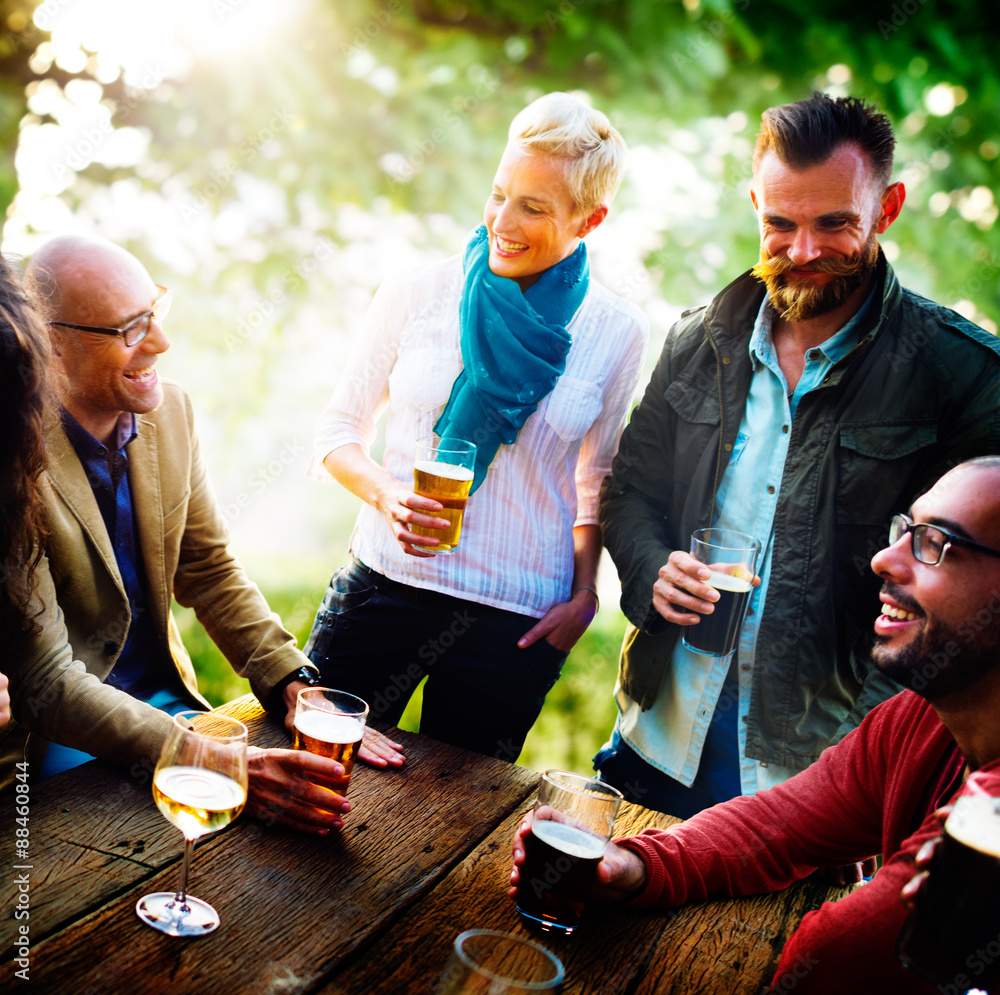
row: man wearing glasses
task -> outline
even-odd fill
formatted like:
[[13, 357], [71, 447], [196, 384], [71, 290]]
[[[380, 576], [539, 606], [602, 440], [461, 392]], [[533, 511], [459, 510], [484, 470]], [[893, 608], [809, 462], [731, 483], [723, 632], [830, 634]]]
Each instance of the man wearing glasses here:
[[[247, 677], [257, 698], [290, 724], [297, 690], [319, 678], [228, 548], [227, 529], [206, 477], [189, 400], [177, 385], [160, 379], [156, 363], [169, 346], [163, 325], [172, 298], [130, 253], [104, 240], [70, 236], [50, 240], [29, 261], [25, 279], [50, 327], [54, 389], [60, 404], [60, 418], [48, 431], [49, 465], [44, 481], [47, 510], [46, 557], [36, 573], [40, 632], [25, 657], [11, 662], [12, 709], [18, 726], [4, 738], [1, 775], [8, 781], [16, 760], [27, 759], [33, 779], [46, 777], [96, 756], [129, 766], [133, 775], [148, 780], [175, 711], [206, 705], [170, 611], [171, 598], [190, 607], [238, 673]], [[335, 762], [292, 750], [253, 750], [249, 810], [296, 828], [322, 834], [339, 827], [350, 804], [318, 782], [336, 777]], [[375, 732], [362, 751], [375, 766], [403, 762], [393, 745]]]
[[[874, 708], [842, 741], [826, 750], [814, 765], [772, 789], [720, 803], [667, 830], [650, 830], [609, 844], [598, 870], [594, 899], [631, 902], [633, 907], [675, 907], [692, 900], [774, 892], [822, 867], [836, 867], [880, 851], [886, 860], [869, 883], [805, 916], [782, 952], [771, 991], [811, 995], [869, 992], [904, 994], [936, 991], [903, 968], [894, 957], [896, 938], [907, 912], [899, 893], [913, 873], [918, 850], [941, 833], [935, 810], [966, 792], [1000, 795], [1000, 459], [990, 455], [959, 464], [913, 503], [910, 514], [894, 517], [889, 546], [875, 554], [870, 565], [881, 582], [882, 613], [875, 623], [874, 665], [907, 689]], [[976, 984], [977, 961], [970, 957], [968, 974], [939, 990], [961, 992]], [[514, 839], [513, 896], [519, 881], [526, 824]]]

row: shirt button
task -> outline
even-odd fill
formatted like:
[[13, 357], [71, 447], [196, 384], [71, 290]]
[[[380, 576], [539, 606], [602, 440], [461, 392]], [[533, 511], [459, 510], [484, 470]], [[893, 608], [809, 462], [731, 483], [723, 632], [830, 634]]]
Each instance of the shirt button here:
[[789, 425], [786, 424], [782, 426], [782, 432], [787, 434], [789, 430]]
[[768, 485], [767, 490], [768, 494], [774, 495], [775, 491], [775, 487], [772, 485]]
[[722, 361], [723, 365], [729, 365], [731, 361], [730, 357], [726, 356], [721, 359], [723, 360]]
[[729, 444], [725, 444], [723, 448], [727, 452], [731, 452], [733, 447]]
[[810, 359], [815, 360], [819, 360], [821, 353], [817, 350], [812, 350], [809, 355]]
[[745, 672], [749, 672], [751, 669], [750, 665], [746, 664], [742, 664], [741, 666], [741, 670]]

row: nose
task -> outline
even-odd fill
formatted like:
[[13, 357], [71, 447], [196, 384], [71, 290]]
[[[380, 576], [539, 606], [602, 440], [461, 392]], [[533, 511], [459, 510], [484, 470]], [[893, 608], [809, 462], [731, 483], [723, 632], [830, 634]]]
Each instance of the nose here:
[[905, 533], [893, 544], [875, 554], [871, 561], [871, 567], [875, 574], [883, 579], [903, 582], [908, 578], [914, 561], [912, 554], [912, 537], [911, 533]]
[[502, 232], [510, 229], [513, 223], [512, 221], [513, 209], [510, 204], [510, 200], [505, 200], [501, 205], [497, 206], [494, 212], [492, 226], [493, 230]]
[[166, 336], [161, 322], [155, 318], [151, 318], [149, 331], [139, 344], [140, 348], [147, 352], [156, 355], [166, 352], [170, 347], [170, 343]]
[[786, 253], [788, 257], [795, 265], [804, 265], [818, 258], [820, 254], [819, 240], [809, 227], [800, 227], [795, 230]]

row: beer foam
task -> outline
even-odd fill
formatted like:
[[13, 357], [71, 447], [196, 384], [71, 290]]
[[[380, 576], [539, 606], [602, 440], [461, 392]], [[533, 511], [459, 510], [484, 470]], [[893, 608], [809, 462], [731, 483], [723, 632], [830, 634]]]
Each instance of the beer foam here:
[[295, 718], [294, 725], [302, 734], [323, 742], [334, 744], [348, 744], [357, 742], [363, 737], [364, 723], [356, 717], [320, 710], [299, 711]]
[[741, 578], [728, 573], [724, 573], [712, 570], [710, 578], [705, 582], [716, 589], [740, 594], [749, 592], [752, 586], [752, 581]]
[[474, 471], [466, 467], [437, 461], [417, 461], [414, 468], [427, 474], [436, 475], [448, 479], [459, 481], [471, 481], [474, 477]]
[[602, 857], [606, 845], [605, 841], [573, 826], [550, 820], [533, 819], [531, 831], [534, 835], [554, 848], [570, 856], [586, 859]]
[[1000, 799], [979, 795], [967, 795], [958, 799], [952, 812], [947, 819], [946, 827], [948, 834], [958, 841], [973, 849], [1000, 859]]

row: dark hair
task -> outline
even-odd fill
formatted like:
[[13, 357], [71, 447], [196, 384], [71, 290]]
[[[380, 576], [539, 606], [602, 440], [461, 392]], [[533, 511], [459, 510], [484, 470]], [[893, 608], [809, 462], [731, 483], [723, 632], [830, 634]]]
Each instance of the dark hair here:
[[21, 285], [21, 281], [0, 256], [0, 629], [6, 641], [18, 642], [22, 636], [39, 632], [31, 605], [34, 573], [42, 555], [46, 538], [39, 481], [45, 462], [44, 430], [52, 403], [46, 373], [49, 354], [47, 332]]
[[782, 162], [796, 169], [803, 169], [826, 162], [836, 149], [843, 144], [856, 144], [866, 156], [875, 178], [887, 186], [891, 178], [895, 140], [888, 117], [858, 98], [844, 97], [834, 98], [816, 91], [809, 99], [770, 108], [763, 113], [761, 129], [757, 137], [753, 157], [753, 168], [755, 173], [767, 152], [774, 152]]

